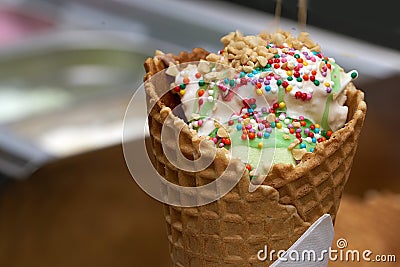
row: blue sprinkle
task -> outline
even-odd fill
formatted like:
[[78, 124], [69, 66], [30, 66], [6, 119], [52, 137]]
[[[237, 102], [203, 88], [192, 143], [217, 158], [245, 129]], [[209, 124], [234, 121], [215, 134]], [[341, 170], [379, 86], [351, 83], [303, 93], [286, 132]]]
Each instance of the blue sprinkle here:
[[314, 136], [312, 139], [313, 144], [314, 143], [318, 142], [317, 141], [317, 140]]
[[257, 74], [257, 70], [254, 70], [253, 69], [252, 74]]
[[228, 84], [229, 83], [229, 79], [227, 78], [225, 78], [224, 81], [225, 84]]
[[249, 73], [248, 76], [250, 78], [252, 78], [254, 75], [251, 73]]
[[265, 131], [263, 135], [265, 139], [266, 138], [269, 138], [270, 137], [270, 133], [266, 132]]
[[314, 148], [310, 148], [309, 150], [310, 152], [314, 152]]
[[240, 74], [240, 78], [241, 78], [245, 77], [246, 73], [242, 71]]
[[237, 124], [236, 128], [238, 129], [236, 130], [242, 130], [242, 125], [241, 124]]
[[275, 128], [276, 127], [276, 123], [275, 122], [271, 122], [270, 124], [271, 128]]
[[318, 134], [320, 131], [320, 129], [318, 128], [316, 128], [315, 127], [314, 132]]
[[265, 91], [269, 92], [271, 89], [271, 88], [268, 84], [265, 88]]
[[301, 142], [300, 147], [301, 149], [306, 148], [306, 144], [302, 143]]
[[253, 113], [254, 110], [251, 108], [250, 107], [247, 111], [249, 112], [247, 113]]

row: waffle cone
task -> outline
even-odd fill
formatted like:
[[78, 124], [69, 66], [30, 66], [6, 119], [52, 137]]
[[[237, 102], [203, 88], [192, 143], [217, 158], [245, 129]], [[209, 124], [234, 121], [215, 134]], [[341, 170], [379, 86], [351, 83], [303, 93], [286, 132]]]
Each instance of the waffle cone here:
[[[268, 266], [273, 261], [260, 262], [257, 258], [257, 252], [267, 246], [269, 251], [287, 250], [321, 215], [328, 213], [335, 219], [344, 187], [348, 179], [358, 140], [365, 116], [366, 106], [363, 93], [350, 84], [347, 88], [347, 105], [349, 109], [348, 121], [343, 128], [335, 132], [329, 140], [318, 144], [313, 154], [306, 154], [297, 166], [286, 164], [275, 164], [262, 185], [253, 192], [249, 192], [250, 175], [245, 170], [237, 185], [228, 193], [220, 199], [209, 204], [193, 208], [187, 208], [165, 205], [165, 215], [171, 258], [174, 266]], [[217, 179], [226, 167], [228, 160], [222, 149], [218, 149], [213, 163], [206, 169], [196, 173], [190, 173], [178, 169], [166, 159], [161, 143], [161, 129], [166, 117], [180, 101], [176, 94], [168, 93], [157, 100], [157, 84], [150, 80], [153, 75], [167, 67], [167, 61], [172, 60], [181, 63], [204, 59], [208, 53], [202, 49], [196, 48], [190, 53], [182, 53], [178, 56], [170, 55], [158, 55], [145, 61], [146, 74], [145, 79], [150, 81], [145, 87], [148, 103], [155, 103], [148, 118], [152, 147], [150, 152], [155, 168], [166, 180], [182, 186], [200, 186]], [[198, 137], [191, 132], [188, 127], [184, 127], [179, 137], [179, 148], [187, 158], [194, 159], [198, 153]], [[176, 123], [185, 123], [180, 119], [172, 115]], [[237, 162], [237, 168], [243, 170], [244, 164]], [[173, 146], [177, 144], [166, 144]]]

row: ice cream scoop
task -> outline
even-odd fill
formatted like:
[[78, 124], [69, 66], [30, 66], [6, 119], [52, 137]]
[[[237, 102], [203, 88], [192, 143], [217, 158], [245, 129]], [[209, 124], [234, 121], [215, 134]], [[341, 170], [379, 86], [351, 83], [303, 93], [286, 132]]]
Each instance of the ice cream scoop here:
[[[173, 64], [166, 73], [176, 77], [172, 89], [181, 96], [182, 106], [190, 128], [196, 131], [199, 136], [205, 136], [213, 141], [217, 147], [230, 149], [234, 147], [232, 154], [245, 162], [252, 175], [265, 174], [273, 163], [297, 163], [305, 153], [313, 152], [316, 144], [329, 139], [333, 132], [343, 127], [347, 118], [348, 108], [345, 104], [346, 98], [346, 86], [359, 75], [355, 70], [346, 73], [332, 58], [323, 55], [318, 46], [309, 39], [307, 33], [302, 33], [295, 39], [289, 32], [278, 32], [271, 35], [243, 36], [237, 31], [221, 38], [226, 47], [217, 54], [210, 54], [205, 61], [195, 64], [190, 64], [179, 70]], [[249, 153], [243, 152], [248, 149]]]

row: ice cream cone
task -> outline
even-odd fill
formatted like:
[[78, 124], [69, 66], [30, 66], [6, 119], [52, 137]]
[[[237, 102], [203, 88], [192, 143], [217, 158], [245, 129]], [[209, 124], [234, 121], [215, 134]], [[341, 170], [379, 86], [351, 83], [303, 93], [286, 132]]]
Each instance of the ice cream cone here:
[[[261, 186], [255, 192], [249, 192], [250, 177], [248, 172], [244, 171], [239, 183], [228, 193], [220, 199], [209, 204], [193, 208], [187, 208], [165, 205], [165, 215], [171, 258], [174, 266], [268, 266], [277, 257], [261, 262], [257, 257], [257, 252], [267, 246], [269, 251], [287, 250], [307, 229], [315, 221], [324, 214], [328, 213], [335, 219], [344, 187], [348, 179], [358, 140], [365, 116], [366, 110], [363, 93], [350, 84], [347, 87], [347, 104], [349, 111], [347, 123], [343, 128], [335, 132], [330, 139], [317, 145], [314, 153], [307, 153], [297, 166], [281, 163], [275, 164]], [[152, 82], [150, 78], [168, 66], [168, 60], [181, 63], [203, 59], [208, 53], [201, 49], [195, 49], [190, 53], [182, 53], [177, 56], [160, 54], [146, 60], [145, 64], [147, 85], [146, 90], [148, 103], [155, 103], [148, 118], [155, 169], [168, 181], [183, 186], [200, 186], [216, 179], [226, 167], [228, 159], [222, 150], [218, 150], [213, 163], [205, 170], [195, 173], [179, 170], [166, 159], [161, 142], [161, 130], [166, 117], [179, 102], [179, 97], [169, 92], [158, 99], [156, 82]], [[198, 153], [198, 138], [192, 134], [188, 127], [184, 127], [179, 139], [179, 147], [186, 158], [193, 159]], [[176, 123], [184, 123], [181, 119], [172, 115]], [[237, 167], [243, 169], [245, 165], [238, 161]], [[170, 147], [177, 144], [165, 144]]]

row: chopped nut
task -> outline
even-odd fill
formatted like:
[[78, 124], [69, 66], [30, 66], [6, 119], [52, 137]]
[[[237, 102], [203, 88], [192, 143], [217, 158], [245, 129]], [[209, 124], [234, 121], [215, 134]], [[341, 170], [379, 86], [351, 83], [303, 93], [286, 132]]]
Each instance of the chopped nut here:
[[234, 59], [239, 59], [240, 60], [243, 54], [241, 53], [240, 53], [236, 55], [235, 54]]
[[228, 53], [230, 53], [235, 54], [235, 55], [239, 53], [239, 50], [235, 48], [232, 46], [228, 46]]
[[170, 63], [170, 64], [167, 70], [166, 69], [166, 74], [172, 76], [177, 76], [179, 74], [179, 70], [178, 70], [177, 66], [172, 63]]
[[315, 46], [309, 49], [314, 52], [314, 51], [317, 52], [321, 52], [321, 48], [317, 43], [316, 46]]
[[217, 75], [217, 73], [215, 72], [210, 72], [205, 74], [204, 73], [203, 80], [208, 83], [216, 79]]
[[261, 66], [264, 67], [268, 64], [268, 59], [266, 59], [266, 58], [262, 56], [258, 56], [257, 59]]
[[265, 41], [261, 38], [257, 36], [246, 36], [245, 38], [244, 36], [244, 41], [248, 44], [250, 48], [253, 48], [259, 46], [264, 45]]
[[259, 46], [255, 48], [256, 53], [260, 56], [267, 56], [268, 54], [268, 49], [264, 46]]
[[271, 123], [271, 122], [275, 122], [276, 118], [276, 115], [273, 113], [269, 113], [271, 114], [267, 115], [266, 120], [267, 118], [267, 121]]
[[301, 125], [300, 122], [293, 122], [292, 125], [296, 128], [300, 128]]
[[209, 62], [201, 59], [198, 65], [198, 71], [203, 74], [208, 73], [210, 69]]
[[272, 48], [274, 47], [270, 48], [269, 47], [269, 52], [275, 55], [276, 54], [278, 53], [278, 49], [276, 48]]
[[265, 56], [268, 60], [273, 58], [274, 56], [274, 54], [272, 53], [267, 53], [267, 55]]
[[295, 49], [300, 50], [301, 49], [303, 45], [300, 41], [296, 40], [294, 40], [292, 44]]
[[298, 40], [302, 42], [306, 47], [310, 48], [315, 47], [315, 43], [309, 38], [309, 33], [305, 32], [301, 32], [298, 37]]
[[296, 138], [288, 147], [289, 150], [293, 150], [299, 143], [300, 145], [300, 140]]
[[241, 57], [240, 62], [241, 60], [241, 64], [245, 65], [248, 61], [249, 59], [247, 54], [243, 54]]
[[209, 54], [206, 58], [207, 61], [216, 62], [220, 60], [221, 56], [213, 53]]
[[223, 36], [220, 40], [225, 46], [229, 44], [231, 40], [233, 40], [235, 33], [233, 32], [231, 32], [227, 35]]
[[239, 50], [244, 49], [242, 48], [246, 47], [246, 44], [242, 41], [239, 41], [235, 42], [231, 44], [230, 45]]
[[217, 132], [217, 135], [220, 137], [229, 137], [229, 135], [225, 129], [224, 127], [220, 127]]
[[285, 39], [286, 39], [284, 35], [278, 32], [272, 35], [272, 42], [278, 46], [280, 46], [284, 43]]
[[155, 56], [160, 56], [165, 55], [164, 52], [160, 51], [161, 50], [156, 50], [155, 52]]
[[252, 72], [253, 68], [250, 66], [243, 66], [243, 70], [247, 73], [248, 73]]
[[292, 154], [295, 160], [301, 160], [303, 156], [307, 153], [307, 151], [304, 147], [303, 149], [294, 149], [292, 150]]

